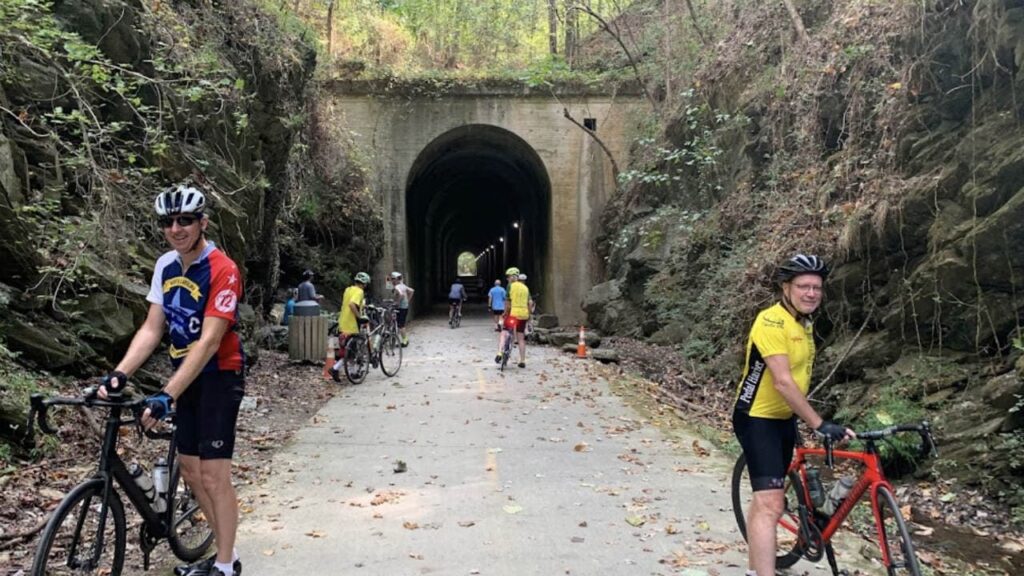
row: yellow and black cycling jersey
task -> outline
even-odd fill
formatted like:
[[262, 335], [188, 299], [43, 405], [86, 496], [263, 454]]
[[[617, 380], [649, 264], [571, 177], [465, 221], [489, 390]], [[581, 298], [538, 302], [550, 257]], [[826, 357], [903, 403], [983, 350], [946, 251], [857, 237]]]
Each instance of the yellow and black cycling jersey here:
[[774, 386], [773, 377], [765, 362], [766, 356], [787, 355], [792, 378], [805, 396], [809, 389], [815, 350], [812, 324], [799, 322], [779, 302], [759, 313], [751, 329], [747, 342], [745, 369], [736, 393], [735, 410], [753, 417], [783, 419], [793, 417], [792, 409]]

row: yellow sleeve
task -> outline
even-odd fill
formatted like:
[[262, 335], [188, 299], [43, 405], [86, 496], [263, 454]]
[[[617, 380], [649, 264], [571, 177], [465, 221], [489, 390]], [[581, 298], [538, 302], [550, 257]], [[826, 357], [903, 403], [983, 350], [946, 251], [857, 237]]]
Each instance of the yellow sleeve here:
[[751, 335], [751, 339], [762, 357], [783, 354], [788, 354], [789, 350], [784, 320], [767, 313], [758, 317]]

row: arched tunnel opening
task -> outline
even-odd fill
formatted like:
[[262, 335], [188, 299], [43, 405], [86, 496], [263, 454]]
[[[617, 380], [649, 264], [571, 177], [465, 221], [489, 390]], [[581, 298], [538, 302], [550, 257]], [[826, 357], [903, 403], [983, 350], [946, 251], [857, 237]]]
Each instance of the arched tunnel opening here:
[[549, 235], [550, 183], [545, 166], [533, 148], [512, 132], [489, 125], [467, 125], [452, 130], [438, 137], [420, 153], [410, 172], [406, 191], [407, 243], [412, 284], [419, 309], [424, 311], [447, 298], [450, 285], [460, 275], [459, 256], [467, 252], [475, 256], [476, 274], [461, 277], [471, 300], [486, 301], [486, 294], [496, 279], [503, 279], [506, 268], [515, 266], [528, 276], [527, 283], [535, 295], [543, 285]]

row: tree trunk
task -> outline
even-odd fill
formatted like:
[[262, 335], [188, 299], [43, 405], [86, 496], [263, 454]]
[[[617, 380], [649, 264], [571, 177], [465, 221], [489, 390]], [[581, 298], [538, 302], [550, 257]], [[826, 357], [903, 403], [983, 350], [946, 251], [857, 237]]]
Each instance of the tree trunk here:
[[578, 50], [577, 24], [578, 20], [577, 13], [567, 5], [565, 12], [565, 20], [564, 43], [563, 50], [566, 62], [571, 69], [575, 61]]
[[548, 0], [549, 39], [549, 49], [551, 55], [556, 55], [558, 52], [558, 35], [557, 0]]
[[333, 19], [335, 4], [335, 0], [329, 0], [328, 3], [326, 27], [327, 43], [327, 49], [328, 61], [333, 54]]
[[801, 42], [808, 42], [809, 38], [803, 23], [802, 19], [793, 2], [793, 0], [783, 0], [783, 2], [788, 11], [792, 21], [793, 25], [796, 30]]
[[692, 24], [697, 35], [701, 42], [705, 45], [709, 43], [700, 26], [699, 23], [696, 12], [693, 5], [692, 0], [685, 0], [688, 9]]

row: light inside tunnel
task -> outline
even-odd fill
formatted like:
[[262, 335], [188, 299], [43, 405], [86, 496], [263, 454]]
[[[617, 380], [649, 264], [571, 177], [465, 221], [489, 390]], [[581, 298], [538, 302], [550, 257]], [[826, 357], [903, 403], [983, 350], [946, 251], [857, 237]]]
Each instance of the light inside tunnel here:
[[[406, 192], [406, 242], [410, 258], [409, 270], [422, 305], [446, 298], [449, 286], [458, 276], [470, 276], [472, 280], [463, 279], [471, 297], [481, 297], [497, 278], [503, 279], [506, 268], [515, 266], [530, 277], [529, 283], [534, 294], [542, 286], [549, 241], [550, 183], [546, 169], [537, 153], [522, 139], [510, 131], [489, 125], [467, 125], [452, 130], [438, 137], [420, 153], [409, 174]], [[475, 274], [463, 275], [459, 255], [469, 252], [476, 264]]]

